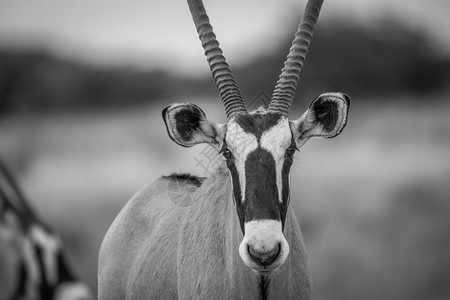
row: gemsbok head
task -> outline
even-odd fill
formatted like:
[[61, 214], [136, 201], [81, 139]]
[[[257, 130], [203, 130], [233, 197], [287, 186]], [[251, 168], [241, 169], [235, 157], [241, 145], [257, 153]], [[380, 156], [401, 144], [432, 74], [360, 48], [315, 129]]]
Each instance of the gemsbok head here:
[[0, 300], [94, 300], [93, 294], [89, 287], [75, 276], [68, 262], [61, 242], [57, 234], [37, 216], [30, 205], [16, 179], [4, 163], [0, 159]]
[[[212, 176], [206, 179], [177, 174], [163, 177], [136, 194], [120, 213], [106, 235], [100, 251], [99, 268], [99, 299], [212, 298], [252, 299], [285, 298], [309, 299], [312, 295], [301, 231], [294, 214], [289, 208], [290, 196], [290, 170], [296, 151], [312, 137], [332, 138], [338, 135], [346, 125], [350, 98], [342, 93], [325, 93], [314, 99], [305, 113], [297, 119], [290, 121], [288, 115], [316, 21], [323, 1], [319, 0], [308, 0], [305, 10], [268, 108], [249, 112], [244, 103], [239, 88], [219, 46], [201, 0], [188, 0], [189, 7], [226, 112], [227, 123], [219, 124], [207, 118], [204, 112], [195, 104], [174, 104], [165, 108], [162, 113], [169, 136], [176, 143], [185, 147], [207, 143], [223, 156], [223, 163]], [[173, 204], [174, 197], [182, 197], [189, 194], [194, 204], [187, 207], [180, 207]], [[176, 181], [177, 194], [167, 188]]]

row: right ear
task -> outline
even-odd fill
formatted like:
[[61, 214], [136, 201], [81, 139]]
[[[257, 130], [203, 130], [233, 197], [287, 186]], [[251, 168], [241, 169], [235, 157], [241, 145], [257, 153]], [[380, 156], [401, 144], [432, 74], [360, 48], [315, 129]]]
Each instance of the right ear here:
[[204, 112], [195, 104], [186, 103], [184, 104], [173, 104], [163, 109], [162, 114], [168, 133], [171, 139], [178, 144], [185, 147], [189, 147], [201, 143], [208, 143], [219, 151], [222, 148], [226, 124], [218, 124], [212, 121], [208, 120]]
[[297, 148], [299, 148], [312, 137], [332, 138], [340, 134], [343, 129], [346, 125], [350, 103], [350, 98], [348, 95], [341, 93], [324, 93], [312, 101], [307, 111], [297, 120], [290, 122]]

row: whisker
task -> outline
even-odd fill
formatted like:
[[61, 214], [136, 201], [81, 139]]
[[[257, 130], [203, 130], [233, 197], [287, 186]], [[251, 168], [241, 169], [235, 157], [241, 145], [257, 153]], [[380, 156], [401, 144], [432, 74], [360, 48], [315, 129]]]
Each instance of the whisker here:
[[304, 164], [303, 160], [298, 156], [294, 156], [293, 162], [292, 164], [296, 169], [300, 169]]

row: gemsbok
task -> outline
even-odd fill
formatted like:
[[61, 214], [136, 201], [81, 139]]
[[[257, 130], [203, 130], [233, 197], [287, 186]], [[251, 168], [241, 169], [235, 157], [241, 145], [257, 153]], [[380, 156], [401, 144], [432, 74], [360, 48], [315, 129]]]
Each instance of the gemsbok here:
[[78, 280], [72, 271], [68, 263], [59, 237], [38, 217], [29, 204], [17, 181], [5, 164], [0, 159], [0, 296], [0, 300], [94, 300], [92, 292], [86, 284]]
[[[179, 145], [187, 147], [202, 143], [210, 144], [224, 158], [215, 173], [206, 179], [182, 174], [165, 176], [146, 186], [127, 203], [111, 225], [100, 248], [98, 278], [100, 299], [312, 299], [312, 291], [303, 239], [299, 224], [289, 204], [290, 200], [290, 170], [295, 152], [311, 137], [331, 138], [338, 135], [346, 125], [350, 99], [344, 93], [325, 93], [314, 99], [305, 113], [294, 121], [288, 121], [288, 114], [316, 21], [323, 1], [309, 0], [267, 110], [262, 108], [249, 113], [243, 101], [240, 90], [222, 53], [201, 0], [188, 0], [190, 10], [227, 115], [227, 124], [218, 124], [207, 118], [204, 112], [195, 104], [173, 104], [163, 110], [162, 115], [170, 138]], [[184, 207], [174, 204], [175, 193], [169, 194], [169, 185], [178, 180], [178, 198], [189, 194], [194, 200], [192, 205]]]

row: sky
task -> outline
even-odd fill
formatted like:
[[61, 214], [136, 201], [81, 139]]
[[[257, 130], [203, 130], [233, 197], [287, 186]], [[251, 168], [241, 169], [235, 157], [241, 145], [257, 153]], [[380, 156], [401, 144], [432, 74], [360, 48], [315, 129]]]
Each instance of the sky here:
[[[31, 46], [43, 47], [66, 57], [81, 59], [100, 64], [129, 64], [144, 68], [170, 68], [184, 74], [208, 72], [208, 68], [185, 0], [0, 0], [0, 46], [14, 47]], [[284, 35], [287, 24], [294, 18], [300, 18], [306, 0], [203, 0], [216, 34], [227, 59], [231, 65], [241, 63], [260, 53], [273, 49]], [[450, 51], [450, 0], [326, 0], [322, 8], [320, 19], [342, 18], [355, 20], [369, 26], [378, 22], [385, 16], [391, 16], [418, 30], [429, 32], [443, 51]]]

